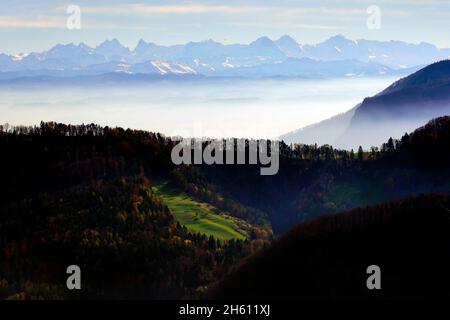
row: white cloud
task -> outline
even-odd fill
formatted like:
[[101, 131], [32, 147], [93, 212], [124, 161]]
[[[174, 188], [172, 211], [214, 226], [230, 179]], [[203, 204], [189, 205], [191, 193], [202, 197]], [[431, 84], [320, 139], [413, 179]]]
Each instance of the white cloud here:
[[[86, 6], [82, 7], [82, 12], [90, 14], [113, 15], [137, 15], [141, 16], [164, 15], [215, 14], [231, 15], [248, 14], [267, 14], [298, 15], [313, 15], [318, 16], [322, 15], [339, 16], [367, 16], [366, 8], [359, 6], [344, 8], [322, 7], [290, 7], [273, 5], [269, 6], [249, 5], [211, 5], [197, 4], [175, 5], [158, 5], [136, 4], [129, 4], [127, 5], [93, 6]], [[395, 16], [407, 16], [408, 12], [401, 10], [384, 10], [383, 14]]]
[[51, 18], [31, 19], [12, 17], [8, 17], [2, 16], [0, 19], [0, 28], [66, 28], [66, 18]]
[[[320, 30], [336, 30], [343, 29], [343, 27], [335, 25], [316, 24], [304, 23], [289, 23], [283, 22], [285, 23], [276, 23], [271, 25], [272, 27], [277, 28], [286, 29], [284, 28], [297, 29]], [[267, 23], [259, 22], [232, 22], [231, 25], [242, 27], [247, 27], [262, 28], [267, 27]]]
[[329, 25], [311, 24], [291, 24], [290, 27], [296, 29], [300, 29], [319, 30], [336, 30], [343, 29], [342, 27], [334, 25]]
[[86, 13], [103, 14], [131, 14], [144, 15], [167, 14], [203, 14], [212, 13], [235, 14], [251, 13], [270, 10], [270, 7], [250, 6], [237, 6], [215, 5], [156, 5], [134, 4], [128, 5], [104, 6], [93, 6], [83, 7], [82, 11]]

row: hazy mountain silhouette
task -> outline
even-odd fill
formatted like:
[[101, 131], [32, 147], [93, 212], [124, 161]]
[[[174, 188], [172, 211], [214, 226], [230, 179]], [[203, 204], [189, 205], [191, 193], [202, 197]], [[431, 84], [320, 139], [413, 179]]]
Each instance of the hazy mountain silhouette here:
[[[168, 46], [158, 45], [141, 39], [135, 48], [131, 49], [121, 44], [117, 39], [107, 40], [95, 47], [90, 47], [83, 43], [58, 44], [46, 51], [27, 54], [11, 55], [0, 54], [0, 73], [20, 73], [17, 78], [33, 71], [42, 76], [57, 71], [59, 76], [88, 75], [95, 69], [96, 75], [109, 72], [135, 72], [133, 65], [145, 63], [165, 64], [162, 74], [172, 73], [171, 69], [184, 69], [190, 72], [173, 72], [173, 74], [201, 74], [207, 76], [227, 76], [231, 75], [244, 76], [299, 76], [303, 77], [340, 76], [365, 76], [397, 74], [406, 74], [410, 68], [415, 68], [450, 57], [450, 49], [440, 49], [430, 44], [423, 43], [415, 45], [397, 41], [385, 42], [362, 40], [351, 40], [339, 35], [315, 45], [300, 44], [292, 38], [286, 35], [274, 41], [267, 37], [261, 37], [248, 44], [224, 44], [211, 40]], [[120, 66], [111, 70], [111, 64], [116, 64]], [[136, 68], [141, 72], [145, 73], [147, 69]], [[154, 70], [150, 68], [149, 74], [153, 74]], [[8, 78], [14, 77], [8, 74]]]
[[313, 144], [317, 143], [319, 145], [331, 144], [336, 140], [336, 136], [343, 134], [349, 125], [354, 114], [359, 105], [346, 112], [337, 115], [322, 121], [291, 132], [281, 136], [280, 139], [281, 139], [288, 143], [292, 142], [297, 143]]
[[370, 98], [366, 98], [356, 110], [348, 128], [336, 141], [336, 145], [344, 147], [354, 147], [361, 145], [367, 148], [371, 146], [378, 146], [389, 137], [399, 136], [425, 123], [431, 119], [440, 116], [450, 114], [450, 60], [446, 60], [427, 67], [395, 83], [379, 94]]
[[361, 146], [367, 149], [373, 146], [379, 146], [390, 137], [398, 137], [424, 124], [431, 119], [440, 116], [450, 114], [450, 60], [445, 60], [426, 67], [407, 77], [396, 82], [386, 89], [373, 97], [367, 98], [355, 108], [343, 114], [285, 135], [280, 138], [288, 142], [331, 144], [336, 147], [349, 149]]

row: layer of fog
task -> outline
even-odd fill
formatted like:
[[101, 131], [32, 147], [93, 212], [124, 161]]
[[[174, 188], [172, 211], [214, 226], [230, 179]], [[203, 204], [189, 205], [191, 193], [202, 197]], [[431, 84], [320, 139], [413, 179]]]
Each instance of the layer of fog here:
[[230, 79], [226, 80], [178, 81], [151, 82], [144, 84], [121, 86], [117, 85], [85, 86], [66, 86], [0, 87], [0, 122], [18, 125], [35, 125], [42, 121], [54, 121], [74, 124], [87, 123], [155, 131], [170, 135], [224, 137], [272, 138], [307, 125], [317, 122], [348, 110], [368, 96], [374, 95], [397, 79], [386, 78], [368, 78], [321, 80], [286, 79], [254, 80]]

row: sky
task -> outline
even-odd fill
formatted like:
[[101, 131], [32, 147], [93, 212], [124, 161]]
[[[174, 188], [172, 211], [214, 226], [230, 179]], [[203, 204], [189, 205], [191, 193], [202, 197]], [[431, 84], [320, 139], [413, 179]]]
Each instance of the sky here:
[[[195, 1], [165, 0], [161, 1], [127, 0], [73, 0], [69, 2], [52, 0], [2, 0], [0, 4], [0, 53], [15, 54], [46, 50], [58, 43], [78, 43], [83, 42], [91, 46], [95, 46], [107, 39], [117, 38], [120, 42], [133, 49], [141, 38], [147, 41], [165, 45], [180, 44], [192, 41], [203, 41], [211, 39], [227, 44], [236, 43], [249, 43], [262, 36], [267, 36], [275, 40], [286, 33], [301, 43], [315, 44], [339, 33], [351, 39], [398, 40], [413, 43], [428, 42], [441, 47], [450, 47], [450, 0], [279, 0], [275, 1], [259, 0]], [[69, 5], [76, 5], [80, 10], [80, 29], [67, 29], [67, 20], [72, 16], [66, 12]], [[375, 13], [367, 11], [372, 5], [380, 10], [379, 28], [368, 28], [367, 21]]]

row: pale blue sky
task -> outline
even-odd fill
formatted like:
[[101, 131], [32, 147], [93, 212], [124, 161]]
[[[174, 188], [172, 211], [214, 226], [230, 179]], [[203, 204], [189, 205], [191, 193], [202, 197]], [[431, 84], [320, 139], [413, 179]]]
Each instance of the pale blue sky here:
[[[353, 39], [401, 40], [414, 43], [429, 42], [441, 47], [450, 47], [450, 0], [284, 0], [272, 1], [262, 0], [194, 1], [166, 0], [162, 1], [124, 0], [100, 0], [96, 1], [78, 0], [67, 1], [45, 0], [2, 0], [0, 4], [0, 52], [13, 53], [45, 50], [57, 43], [82, 42], [94, 46], [106, 39], [116, 38], [129, 47], [134, 48], [140, 38], [160, 44], [175, 44], [212, 39], [225, 43], [248, 43], [263, 35], [276, 39], [285, 34], [289, 34], [301, 43], [316, 43], [336, 34], [342, 34]], [[66, 9], [69, 4], [79, 5], [82, 13], [82, 30], [67, 30], [66, 25]], [[366, 9], [371, 5], [378, 5], [382, 11], [381, 30], [371, 30], [366, 27], [367, 16]]]

